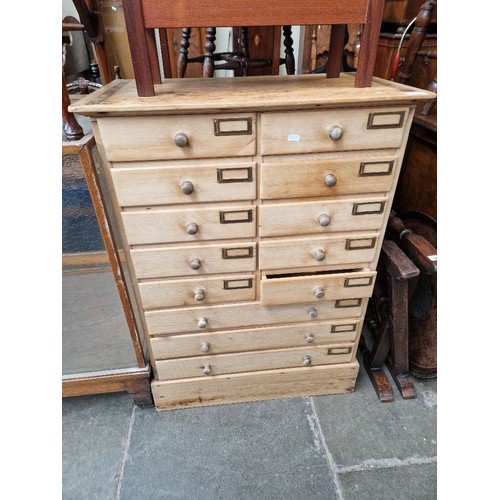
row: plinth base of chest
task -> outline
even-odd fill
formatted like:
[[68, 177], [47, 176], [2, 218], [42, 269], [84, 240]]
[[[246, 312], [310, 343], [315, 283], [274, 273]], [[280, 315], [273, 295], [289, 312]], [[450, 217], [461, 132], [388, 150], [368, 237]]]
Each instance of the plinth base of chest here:
[[354, 391], [359, 366], [358, 361], [349, 363], [334, 365], [259, 371], [216, 376], [168, 381], [152, 381], [152, 391], [156, 407], [158, 411], [193, 407], [297, 397], [349, 393]]

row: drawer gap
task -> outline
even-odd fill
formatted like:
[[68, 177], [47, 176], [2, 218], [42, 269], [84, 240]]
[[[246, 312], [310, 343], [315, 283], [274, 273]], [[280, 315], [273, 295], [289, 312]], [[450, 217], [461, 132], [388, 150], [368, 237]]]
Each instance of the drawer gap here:
[[269, 280], [276, 279], [313, 276], [330, 275], [340, 274], [348, 272], [357, 272], [365, 270], [361, 268], [355, 268], [353, 269], [331, 270], [327, 270], [311, 272], [287, 273], [275, 274], [267, 275], [269, 274], [263, 275], [264, 278]]

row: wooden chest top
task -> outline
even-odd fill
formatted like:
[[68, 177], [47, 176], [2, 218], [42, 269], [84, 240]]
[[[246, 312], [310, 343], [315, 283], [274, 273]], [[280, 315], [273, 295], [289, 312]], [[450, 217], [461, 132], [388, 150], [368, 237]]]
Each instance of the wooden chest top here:
[[422, 100], [434, 99], [436, 94], [421, 89], [410, 87], [375, 77], [371, 87], [363, 88], [354, 88], [354, 73], [344, 73], [338, 78], [327, 79], [324, 75], [269, 76], [263, 77], [192, 79], [172, 79], [156, 86], [156, 97], [138, 97], [134, 80], [116, 80], [83, 98], [69, 108], [71, 112], [89, 116], [113, 116], [190, 113], [221, 112], [230, 110], [253, 111], [316, 109], [324, 109], [349, 106], [412, 104]]

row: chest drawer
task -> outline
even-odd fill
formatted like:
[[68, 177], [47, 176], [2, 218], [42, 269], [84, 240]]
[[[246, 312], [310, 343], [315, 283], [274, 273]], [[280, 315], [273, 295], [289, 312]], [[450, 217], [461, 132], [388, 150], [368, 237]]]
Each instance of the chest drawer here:
[[369, 298], [372, 294], [376, 273], [376, 271], [368, 271], [339, 273], [318, 272], [313, 274], [289, 275], [262, 275], [260, 300], [261, 304], [269, 306], [304, 302], [313, 300], [322, 301], [341, 301], [349, 299]]
[[171, 242], [192, 242], [217, 239], [250, 238], [255, 237], [256, 233], [255, 214], [255, 208], [251, 205], [240, 206], [184, 209], [162, 209], [146, 211], [127, 211], [122, 213], [123, 224], [129, 245], [164, 243]]
[[244, 243], [235, 243], [185, 246], [166, 248], [144, 248], [130, 249], [131, 256], [136, 276], [140, 279], [198, 275], [256, 271], [256, 245], [253, 241]]
[[319, 302], [277, 306], [263, 306], [257, 302], [219, 305], [203, 307], [146, 311], [145, 316], [149, 334], [154, 335], [189, 332], [201, 332], [239, 328], [243, 325], [246, 327], [296, 323], [306, 321], [312, 323], [327, 320], [332, 320], [348, 318], [358, 318], [362, 313], [365, 299], [358, 298], [341, 300], [333, 302]]
[[263, 155], [345, 151], [350, 150], [360, 150], [386, 148], [398, 148], [402, 143], [408, 112], [407, 108], [366, 108], [364, 109], [339, 109], [333, 110], [263, 113], [261, 123], [261, 151]]
[[353, 344], [340, 344], [342, 345], [306, 347], [277, 350], [271, 350], [210, 356], [157, 361], [156, 366], [158, 375], [161, 380], [170, 380], [197, 377], [208, 377], [218, 375], [276, 369], [305, 367], [343, 363], [347, 363], [353, 360], [354, 353]]
[[265, 204], [259, 207], [260, 221], [260, 236], [280, 236], [310, 234], [326, 234], [338, 231], [378, 230], [382, 227], [388, 200], [385, 196], [376, 198], [350, 199], [335, 201]]
[[222, 115], [186, 115], [134, 117], [109, 117], [97, 119], [107, 159], [111, 161], [160, 160], [175, 159], [208, 158], [254, 155], [256, 150], [255, 137], [255, 114], [227, 114]]
[[154, 357], [158, 360], [175, 358], [249, 351], [317, 345], [323, 345], [346, 342], [354, 342], [363, 324], [358, 320], [331, 321], [315, 323], [305, 323], [265, 328], [259, 328], [217, 332], [213, 332], [154, 337], [150, 339]]
[[262, 199], [272, 199], [306, 197], [313, 197], [385, 192], [391, 190], [397, 158], [393, 156], [381, 157], [368, 157], [319, 160], [264, 162], [260, 167], [260, 190]]
[[153, 380], [151, 387], [157, 408], [161, 410], [223, 404], [271, 399], [318, 395], [349, 393], [354, 392], [359, 365], [355, 359], [352, 363], [345, 363], [273, 370], [266, 370], [208, 377], [198, 377], [180, 380], [161, 381]]
[[191, 165], [179, 167], [164, 166], [129, 168], [112, 168], [111, 173], [118, 202], [121, 207], [180, 204], [220, 201], [252, 200], [256, 198], [255, 163], [250, 162], [220, 166], [216, 165], [200, 166]]
[[302, 238], [270, 240], [263, 240], [259, 245], [259, 267], [263, 270], [317, 266], [340, 265], [366, 267], [375, 257], [378, 233], [373, 232], [364, 234], [354, 233], [346, 234], [341, 236]]
[[191, 305], [200, 305], [226, 302], [247, 301], [255, 299], [255, 275], [226, 275], [222, 277], [183, 279], [139, 283], [139, 290], [144, 308], [176, 307]]

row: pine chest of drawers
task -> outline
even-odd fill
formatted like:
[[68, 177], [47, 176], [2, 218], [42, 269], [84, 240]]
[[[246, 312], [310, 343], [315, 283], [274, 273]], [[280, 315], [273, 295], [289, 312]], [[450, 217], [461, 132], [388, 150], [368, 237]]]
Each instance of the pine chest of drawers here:
[[367, 304], [374, 286], [377, 262], [416, 102], [433, 96], [428, 92], [377, 79], [370, 88], [353, 88], [354, 76], [344, 73], [339, 79], [326, 79], [323, 75], [172, 80], [157, 87], [157, 96], [138, 99], [134, 81], [117, 80], [81, 100], [70, 110], [91, 117], [113, 211], [116, 217], [145, 339], [154, 373], [152, 392], [158, 410], [297, 396], [353, 392], [359, 367], [355, 357]]

